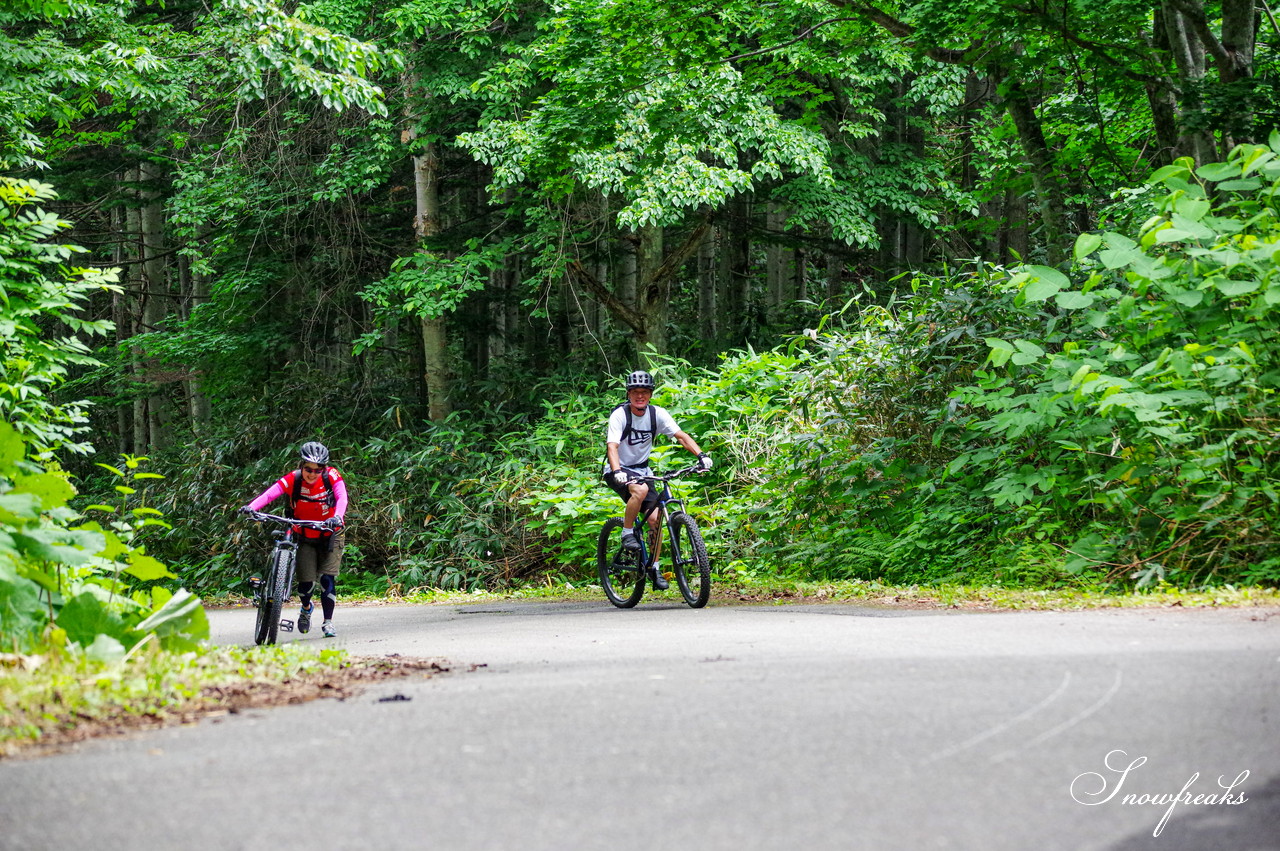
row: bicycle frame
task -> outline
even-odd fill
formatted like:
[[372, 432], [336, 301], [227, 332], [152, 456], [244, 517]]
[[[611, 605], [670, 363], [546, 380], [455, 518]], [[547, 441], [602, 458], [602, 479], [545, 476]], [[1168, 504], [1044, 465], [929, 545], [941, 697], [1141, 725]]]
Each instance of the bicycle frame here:
[[280, 617], [283, 605], [292, 594], [295, 574], [298, 543], [294, 539], [295, 530], [299, 528], [326, 529], [322, 522], [283, 517], [254, 511], [249, 517], [259, 522], [267, 521], [287, 524], [285, 529], [272, 531], [275, 542], [270, 555], [267, 577], [265, 581], [253, 577], [249, 581], [259, 613], [255, 630], [255, 644], [274, 644], [279, 629], [292, 633], [295, 622]]
[[[633, 477], [630, 481], [647, 483], [652, 488], [659, 488], [656, 503], [648, 510], [637, 516], [637, 521], [642, 523], [647, 531], [649, 527], [649, 518], [658, 512], [660, 517], [658, 531], [660, 536], [662, 527], [666, 528], [668, 541], [671, 549], [670, 557], [674, 563], [681, 558], [678, 536], [671, 519], [675, 513], [684, 511], [684, 501], [671, 494], [670, 483], [700, 469], [696, 464], [663, 476], [644, 477], [640, 476]], [[641, 564], [648, 566], [651, 562], [648, 534], [635, 536], [641, 545]], [[674, 505], [674, 510], [669, 509]]]

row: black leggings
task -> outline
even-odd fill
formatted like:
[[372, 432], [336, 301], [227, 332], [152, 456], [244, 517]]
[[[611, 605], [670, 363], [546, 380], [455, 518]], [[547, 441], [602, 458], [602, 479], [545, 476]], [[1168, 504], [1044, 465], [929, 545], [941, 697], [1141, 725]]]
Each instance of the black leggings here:
[[[336, 577], [322, 574], [319, 578], [321, 589], [321, 601], [324, 620], [331, 620], [336, 606]], [[298, 584], [302, 606], [309, 606], [315, 586], [315, 582], [303, 582]]]

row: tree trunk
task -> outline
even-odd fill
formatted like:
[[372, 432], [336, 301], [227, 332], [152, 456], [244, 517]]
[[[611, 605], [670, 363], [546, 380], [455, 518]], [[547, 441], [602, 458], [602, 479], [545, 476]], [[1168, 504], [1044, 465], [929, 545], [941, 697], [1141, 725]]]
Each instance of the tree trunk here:
[[717, 241], [722, 229], [717, 227], [709, 230], [698, 248], [697, 275], [699, 291], [698, 304], [698, 325], [700, 338], [710, 345], [717, 339], [719, 332], [717, 317], [717, 299], [718, 281], [716, 271]]
[[809, 300], [807, 266], [807, 252], [802, 248], [796, 248], [794, 252], [793, 275], [791, 281], [794, 298], [800, 301], [805, 301]]
[[[144, 161], [139, 170], [142, 207], [140, 211], [142, 264], [145, 305], [143, 324], [146, 332], [160, 331], [169, 312], [170, 303], [163, 223], [163, 206], [157, 184], [161, 178], [159, 168], [151, 161]], [[159, 374], [152, 376], [150, 396], [147, 403], [148, 427], [150, 441], [148, 451], [165, 450], [171, 442], [167, 402], [162, 391], [164, 384]]]
[[1014, 124], [1025, 155], [1029, 162], [1032, 181], [1035, 189], [1049, 265], [1056, 265], [1068, 257], [1068, 246], [1074, 236], [1069, 227], [1062, 178], [1055, 157], [1044, 136], [1042, 126], [1029, 94], [1018, 80], [1008, 80], [1003, 88], [1003, 96], [1007, 110]]
[[[419, 318], [420, 334], [423, 350], [424, 378], [427, 390], [429, 419], [436, 422], [442, 421], [451, 413], [450, 390], [447, 356], [447, 340], [444, 315]], [[420, 244], [440, 233], [439, 157], [434, 143], [427, 143], [420, 155], [413, 156], [416, 210], [415, 233]]]
[[[124, 291], [112, 294], [112, 318], [115, 328], [115, 340], [119, 350], [124, 351], [123, 347], [132, 333], [132, 321], [129, 305], [129, 269], [124, 265], [128, 255], [123, 238], [116, 242], [113, 252], [113, 260], [116, 265], [124, 270], [123, 279]], [[116, 407], [117, 423], [117, 453], [123, 455], [133, 452], [132, 441], [131, 407], [119, 403]], [[116, 235], [126, 234], [128, 225], [125, 210], [121, 207], [115, 207], [111, 212], [112, 229]]]
[[676, 249], [668, 253], [663, 250], [664, 236], [663, 229], [657, 226], [641, 228], [637, 253], [637, 270], [642, 279], [635, 306], [627, 304], [616, 290], [611, 289], [579, 261], [572, 261], [565, 266], [571, 282], [588, 290], [617, 321], [630, 328], [635, 337], [637, 355], [648, 363], [649, 353], [665, 354], [667, 350], [666, 326], [673, 282], [684, 264], [694, 255], [710, 227], [708, 221], [702, 220]]
[[639, 278], [638, 261], [640, 242], [639, 236], [633, 232], [623, 233], [619, 246], [621, 251], [621, 257], [618, 267], [616, 285], [617, 296], [622, 303], [633, 309], [636, 307], [639, 289], [638, 282]]
[[639, 247], [637, 253], [637, 276], [640, 283], [637, 295], [637, 310], [641, 317], [641, 328], [636, 331], [636, 347], [639, 360], [651, 366], [650, 353], [667, 354], [667, 325], [671, 292], [671, 278], [658, 274], [662, 266], [664, 247], [664, 229], [660, 226], [643, 226], [639, 232]]
[[832, 251], [827, 251], [827, 298], [835, 299], [845, 293], [845, 258]]
[[[187, 400], [192, 432], [198, 437], [207, 434], [211, 419], [211, 407], [210, 402], [202, 387], [205, 364], [196, 363], [189, 366], [190, 373], [185, 380]], [[187, 258], [180, 259], [180, 279], [182, 280], [185, 304], [184, 318], [189, 319], [193, 311], [201, 304], [208, 300], [210, 291], [208, 278], [203, 272], [192, 270]]]
[[740, 195], [730, 200], [728, 208], [729, 215], [721, 241], [720, 271], [723, 288], [721, 302], [724, 306], [724, 343], [730, 347], [746, 343], [746, 335], [740, 330], [747, 326], [751, 304], [750, 254], [751, 248], [749, 229], [751, 210], [750, 199]]
[[[147, 298], [141, 262], [142, 254], [140, 247], [142, 228], [140, 200], [138, 190], [140, 171], [136, 166], [127, 170], [125, 176], [126, 193], [128, 200], [125, 216], [125, 291], [133, 297], [127, 305], [129, 332], [130, 338], [149, 330], [146, 324], [146, 304]], [[133, 384], [132, 425], [132, 453], [145, 455], [150, 445], [147, 396], [142, 389], [148, 383], [141, 348], [134, 346], [130, 350], [130, 371]]]
[[776, 237], [782, 232], [785, 216], [775, 201], [769, 201], [766, 206], [765, 225], [768, 240], [765, 250], [766, 295], [765, 308], [765, 321], [771, 327], [776, 327], [780, 320], [781, 309], [787, 297], [784, 291], [786, 251], [784, 247], [776, 241]]
[[[1188, 19], [1181, 4], [1166, 0], [1161, 6], [1168, 48], [1177, 69], [1182, 98], [1179, 108], [1179, 131], [1173, 157], [1191, 156], [1199, 165], [1217, 159], [1216, 145], [1210, 132], [1203, 130], [1191, 130], [1187, 128], [1187, 115], [1201, 110], [1198, 91], [1206, 72], [1206, 47], [1197, 28]], [[1199, 6], [1200, 14], [1203, 17], [1203, 7]]]

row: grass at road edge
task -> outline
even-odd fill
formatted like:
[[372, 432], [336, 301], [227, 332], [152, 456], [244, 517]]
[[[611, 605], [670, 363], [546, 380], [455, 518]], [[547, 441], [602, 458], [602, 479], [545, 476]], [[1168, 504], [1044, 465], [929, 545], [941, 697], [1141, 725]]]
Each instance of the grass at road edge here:
[[[805, 604], [829, 602], [858, 603], [894, 607], [990, 610], [1074, 610], [1108, 608], [1159, 608], [1280, 607], [1280, 589], [1225, 586], [1191, 591], [1166, 585], [1140, 590], [1112, 590], [1081, 588], [1032, 589], [1023, 587], [973, 586], [956, 584], [892, 585], [873, 580], [851, 580], [820, 582], [739, 576], [715, 576], [711, 604]], [[454, 591], [422, 588], [403, 595], [344, 594], [344, 603], [387, 604], [464, 604], [529, 599], [576, 601], [604, 600], [599, 584], [561, 580], [501, 591]], [[644, 599], [681, 599], [674, 585], [662, 594], [648, 590]], [[224, 606], [248, 602], [231, 598], [220, 601]]]
[[447, 670], [431, 660], [397, 658], [353, 657], [343, 649], [317, 649], [288, 644], [268, 647], [208, 647], [193, 653], [172, 653], [154, 649], [119, 663], [96, 662], [77, 654], [43, 655], [0, 654], [0, 758], [25, 753], [43, 753], [78, 741], [263, 707], [301, 702], [321, 697], [349, 697], [367, 684], [392, 677], [426, 675]]

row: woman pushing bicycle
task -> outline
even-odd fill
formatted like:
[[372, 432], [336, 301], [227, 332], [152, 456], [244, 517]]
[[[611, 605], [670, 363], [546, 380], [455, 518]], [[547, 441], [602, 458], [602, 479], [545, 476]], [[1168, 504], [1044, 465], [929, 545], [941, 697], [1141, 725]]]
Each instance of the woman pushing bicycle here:
[[653, 510], [659, 499], [659, 494], [643, 481], [634, 481], [636, 477], [654, 476], [648, 465], [654, 439], [657, 434], [671, 435], [686, 449], [697, 457], [703, 472], [712, 468], [711, 458], [700, 449], [696, 441], [681, 429], [666, 410], [649, 402], [656, 386], [651, 374], [644, 371], [633, 371], [626, 380], [627, 402], [615, 408], [609, 418], [606, 435], [607, 456], [603, 473], [604, 482], [626, 502], [623, 519], [621, 545], [628, 549], [640, 549], [640, 544], [635, 535], [634, 522], [642, 510], [647, 514], [655, 542], [655, 552], [649, 578], [656, 590], [666, 590], [670, 585], [657, 567], [657, 548], [660, 544], [660, 512]]
[[287, 500], [287, 515], [294, 519], [324, 522], [325, 529], [295, 527], [298, 545], [296, 568], [301, 607], [297, 623], [299, 633], [309, 632], [314, 605], [311, 598], [318, 578], [321, 588], [321, 601], [323, 613], [322, 632], [325, 637], [336, 636], [333, 619], [336, 602], [336, 579], [339, 573], [344, 545], [343, 529], [348, 500], [346, 486], [339, 472], [328, 464], [330, 453], [320, 442], [307, 442], [300, 447], [301, 467], [286, 474], [248, 504], [241, 511], [251, 516], [283, 495]]

